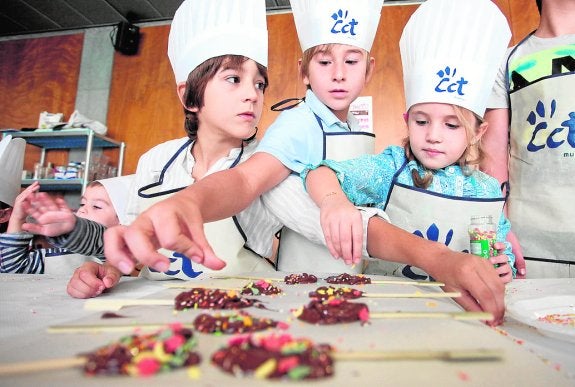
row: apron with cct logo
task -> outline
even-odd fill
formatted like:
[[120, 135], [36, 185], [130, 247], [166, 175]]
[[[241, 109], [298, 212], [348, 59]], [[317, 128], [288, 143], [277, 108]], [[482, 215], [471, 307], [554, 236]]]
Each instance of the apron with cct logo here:
[[[391, 223], [409, 232], [429, 240], [445, 244], [452, 250], [456, 251], [469, 252], [470, 244], [468, 230], [470, 222], [472, 216], [492, 216], [494, 221], [498, 222], [501, 216], [505, 198], [468, 198], [446, 195], [403, 184], [397, 182], [397, 177], [407, 166], [407, 162], [394, 176], [385, 209]], [[370, 261], [369, 266], [369, 273], [405, 277], [416, 280], [430, 280], [429, 275], [422, 270], [413, 266], [384, 261]], [[459, 185], [463, 187], [463, 176]]]
[[[573, 201], [575, 193], [575, 101], [573, 94], [575, 87], [575, 44], [555, 47], [513, 60], [513, 53], [524, 41], [521, 41], [508, 57], [507, 70], [511, 120], [510, 126], [509, 193], [508, 216], [527, 260], [568, 264], [575, 263], [575, 205]], [[533, 263], [537, 268], [527, 265], [529, 277], [548, 276], [564, 276], [559, 273], [569, 271], [566, 265], [542, 265]]]
[[[165, 249], [157, 250], [170, 259], [170, 266], [168, 271], [161, 273], [145, 266], [140, 275], [155, 280], [179, 278], [185, 280], [190, 280], [207, 273], [230, 274], [236, 274], [251, 271], [269, 271], [273, 269], [265, 259], [244, 248], [246, 238], [235, 216], [230, 218], [204, 224], [204, 231], [206, 238], [217, 256], [226, 261], [226, 267], [217, 271], [212, 270], [192, 261], [183, 254]], [[162, 170], [157, 182], [140, 188], [137, 193], [143, 200], [142, 211], [193, 183], [190, 173], [175, 163], [178, 156], [185, 154], [191, 143], [191, 139], [182, 146], [178, 150], [166, 164]], [[164, 186], [164, 175], [170, 168], [170, 174], [178, 174], [177, 179], [181, 185], [177, 188]], [[234, 167], [241, 159], [242, 151], [230, 167]]]
[[[344, 272], [356, 274], [363, 272], [363, 265], [349, 266], [343, 260], [335, 259], [329, 252], [326, 246], [314, 243], [300, 234], [284, 226], [281, 232], [281, 236], [278, 251], [277, 267], [279, 271], [298, 272], [312, 269], [324, 272]], [[348, 132], [326, 133], [323, 129], [320, 118], [316, 116], [320, 128], [323, 132], [324, 144], [324, 152], [323, 159], [330, 159], [340, 161], [357, 157], [366, 154], [373, 154], [375, 149], [375, 134], [365, 132]], [[301, 180], [297, 179], [297, 183], [293, 183], [294, 189], [303, 190]]]

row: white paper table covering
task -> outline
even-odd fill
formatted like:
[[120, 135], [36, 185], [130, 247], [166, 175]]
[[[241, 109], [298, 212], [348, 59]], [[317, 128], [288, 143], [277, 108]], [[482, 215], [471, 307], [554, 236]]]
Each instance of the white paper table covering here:
[[[511, 385], [536, 386], [541, 385], [568, 386], [574, 384], [575, 365], [566, 354], [575, 353], [575, 345], [542, 336], [535, 330], [513, 321], [496, 330], [474, 321], [430, 320], [373, 320], [370, 325], [362, 326], [358, 323], [333, 326], [311, 326], [292, 318], [288, 332], [295, 336], [307, 336], [318, 342], [328, 342], [342, 350], [380, 350], [456, 348], [502, 348], [506, 354], [504, 360], [497, 362], [475, 362], [453, 363], [437, 361], [337, 362], [335, 378], [312, 382], [315, 386], [348, 386], [350, 382], [387, 386], [439, 385], [444, 386]], [[66, 357], [95, 349], [116, 339], [126, 333], [62, 334], [46, 334], [47, 326], [66, 324], [123, 324], [129, 322], [161, 322], [178, 321], [191, 322], [202, 310], [174, 313], [172, 307], [158, 306], [127, 307], [116, 313], [129, 317], [120, 319], [101, 319], [101, 312], [83, 310], [84, 301], [70, 298], [64, 291], [68, 279], [37, 275], [1, 275], [0, 280], [0, 362], [22, 361]], [[252, 379], [239, 379], [223, 373], [210, 364], [209, 359], [212, 353], [227, 341], [227, 336], [199, 335], [199, 352], [203, 355], [200, 380], [191, 380], [184, 371], [143, 379], [124, 377], [100, 378], [85, 378], [79, 369], [3, 377], [0, 385], [119, 385], [172, 385], [176, 383], [192, 383], [197, 386], [235, 385], [266, 386], [271, 382]], [[276, 297], [259, 296], [269, 308], [281, 311], [249, 308], [250, 313], [257, 316], [267, 316], [286, 321], [291, 315], [290, 309], [306, 304], [309, 300], [306, 293], [327, 283], [319, 280], [318, 284], [293, 286], [277, 283], [288, 295]], [[450, 299], [358, 299], [367, 304], [372, 311], [456, 311], [460, 308]], [[102, 296], [108, 298], [173, 298], [181, 290], [164, 288], [164, 283], [138, 279], [124, 279], [113, 291]], [[575, 290], [575, 282], [561, 279], [550, 282], [518, 281], [509, 286], [508, 297], [527, 297], [535, 291], [539, 297], [539, 288], [555, 288], [567, 292]], [[434, 289], [411, 286], [368, 285], [354, 287], [370, 292], [393, 292], [434, 291]], [[206, 285], [219, 285], [223, 287], [240, 287], [249, 281], [243, 280], [210, 280], [201, 282]], [[302, 382], [281, 382], [281, 386], [302, 385]], [[523, 344], [518, 344], [517, 339], [525, 340]], [[276, 277], [283, 277], [284, 273], [277, 273]]]

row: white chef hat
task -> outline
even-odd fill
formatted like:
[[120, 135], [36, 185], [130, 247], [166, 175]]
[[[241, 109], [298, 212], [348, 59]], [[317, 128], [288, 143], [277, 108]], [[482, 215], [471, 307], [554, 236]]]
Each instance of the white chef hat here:
[[14, 138], [10, 135], [6, 135], [0, 143], [0, 201], [13, 207], [17, 196], [21, 190], [21, 184], [25, 147], [26, 143], [24, 139], [20, 138]]
[[426, 0], [413, 14], [404, 28], [400, 41], [400, 47], [403, 69], [405, 96], [408, 109], [416, 103], [434, 102], [454, 104], [468, 109], [482, 117], [498, 70], [508, 46], [511, 34], [508, 22], [497, 6], [490, 0]]
[[266, 9], [264, 0], [185, 0], [176, 12], [171, 25], [168, 44], [168, 54], [177, 82], [186, 81], [190, 72], [206, 60], [215, 57], [225, 55], [240, 55], [250, 58], [262, 65], [267, 67], [268, 49], [268, 36], [266, 20]]
[[293, 15], [302, 52], [312, 47], [324, 44], [345, 44], [361, 48], [370, 51], [377, 31], [383, 0], [290, 0]]
[[97, 181], [103, 185], [107, 192], [121, 224], [125, 225], [126, 215], [126, 209], [128, 200], [131, 190], [131, 186], [134, 180], [135, 174], [98, 180]]

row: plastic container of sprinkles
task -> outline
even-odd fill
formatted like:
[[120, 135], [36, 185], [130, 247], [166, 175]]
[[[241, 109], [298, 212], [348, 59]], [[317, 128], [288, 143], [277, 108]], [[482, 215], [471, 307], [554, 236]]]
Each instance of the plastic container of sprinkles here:
[[494, 244], [496, 240], [496, 227], [491, 216], [472, 216], [471, 219], [469, 229], [468, 228], [470, 239], [470, 253], [487, 259], [488, 258], [495, 255], [494, 252]]

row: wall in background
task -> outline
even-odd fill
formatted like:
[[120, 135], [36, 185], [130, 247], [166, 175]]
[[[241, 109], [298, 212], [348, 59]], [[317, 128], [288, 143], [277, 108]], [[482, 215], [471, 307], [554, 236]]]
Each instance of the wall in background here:
[[[184, 135], [182, 108], [177, 98], [172, 71], [166, 54], [169, 25], [141, 27], [141, 40], [138, 56], [126, 56], [112, 51], [107, 34], [88, 31], [64, 35], [0, 41], [0, 128], [36, 127], [40, 111], [63, 112], [67, 120], [75, 108], [87, 110], [96, 115], [107, 110], [108, 136], [127, 142], [124, 174], [134, 172], [140, 155], [158, 143]], [[376, 71], [364, 94], [373, 96], [374, 114], [374, 130], [377, 136], [376, 146], [378, 151], [390, 144], [399, 144], [405, 134], [403, 119], [404, 103], [401, 65], [398, 43], [404, 25], [417, 5], [384, 7], [372, 53], [376, 60]], [[268, 15], [268, 27], [270, 35], [269, 68], [270, 86], [266, 93], [265, 113], [259, 126], [259, 138], [278, 114], [270, 111], [269, 106], [282, 99], [290, 97], [303, 97], [305, 90], [297, 75], [297, 60], [301, 56], [292, 14]], [[514, 44], [537, 26], [538, 15], [534, 0], [495, 0], [507, 17], [512, 28]], [[50, 159], [57, 163], [67, 162], [65, 152], [51, 152]], [[81, 70], [91, 69], [92, 78], [80, 77]], [[35, 156], [31, 153], [26, 163], [28, 170]], [[104, 54], [94, 55], [94, 48], [99, 48]], [[107, 106], [99, 106], [104, 100], [108, 94]], [[111, 76], [104, 70], [112, 65]], [[100, 34], [105, 41], [94, 41]], [[91, 51], [82, 51], [89, 46]]]

